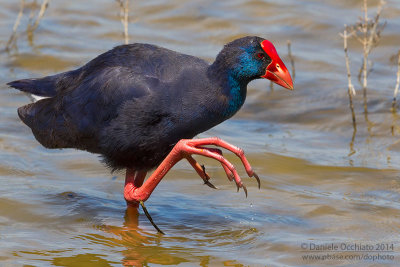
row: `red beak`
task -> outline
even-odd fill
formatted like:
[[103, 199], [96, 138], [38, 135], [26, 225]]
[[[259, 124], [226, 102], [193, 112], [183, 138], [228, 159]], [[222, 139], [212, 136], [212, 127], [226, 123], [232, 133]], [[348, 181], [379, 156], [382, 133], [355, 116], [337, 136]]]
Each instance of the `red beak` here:
[[264, 40], [261, 44], [261, 46], [271, 59], [273, 61], [267, 66], [265, 75], [261, 76], [262, 77], [268, 79], [277, 84], [281, 86], [290, 90], [293, 90], [293, 82], [289, 72], [284, 64], [278, 55], [274, 46], [268, 40]]

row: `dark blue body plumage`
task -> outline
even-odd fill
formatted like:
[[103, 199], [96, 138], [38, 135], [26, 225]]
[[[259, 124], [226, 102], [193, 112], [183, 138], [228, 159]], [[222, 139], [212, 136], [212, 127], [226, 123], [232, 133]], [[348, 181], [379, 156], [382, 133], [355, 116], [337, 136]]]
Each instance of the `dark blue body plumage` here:
[[148, 170], [157, 166], [180, 139], [188, 139], [222, 122], [235, 114], [245, 101], [247, 84], [265, 73], [265, 69], [271, 61], [266, 53], [263, 61], [253, 57], [257, 53], [265, 53], [259, 45], [264, 39], [257, 37], [244, 37], [227, 44], [211, 65], [201, 59], [149, 44], [135, 44], [119, 46], [97, 57], [82, 67], [72, 71], [37, 79], [28, 79], [10, 82], [9, 85], [20, 90], [49, 98], [19, 108], [18, 113], [22, 121], [30, 127], [37, 140], [46, 148], [75, 148], [101, 154], [107, 164], [113, 169], [130, 168], [137, 170]]

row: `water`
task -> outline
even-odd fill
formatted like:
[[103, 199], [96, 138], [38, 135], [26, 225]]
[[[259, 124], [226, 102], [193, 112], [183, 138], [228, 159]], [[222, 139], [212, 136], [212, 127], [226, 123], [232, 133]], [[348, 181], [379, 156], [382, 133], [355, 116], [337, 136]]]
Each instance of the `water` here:
[[[7, 87], [5, 83], [15, 79], [48, 75], [77, 67], [99, 54], [123, 42], [122, 30], [116, 1], [53, 1], [32, 38], [27, 38], [25, 32], [30, 10], [22, 18], [17, 45], [18, 49], [0, 53], [0, 266], [7, 266], [177, 266], [316, 266], [327, 265], [356, 266], [398, 266], [400, 261], [398, 233], [400, 229], [400, 170], [399, 119], [390, 112], [391, 99], [397, 71], [395, 55], [400, 47], [400, 1], [389, 0], [382, 15], [387, 24], [380, 43], [371, 56], [374, 63], [369, 79], [368, 101], [368, 123], [363, 113], [362, 92], [355, 76], [361, 63], [361, 47], [356, 41], [350, 41], [350, 56], [357, 95], [354, 100], [357, 118], [357, 131], [354, 141], [346, 88], [347, 82], [341, 38], [338, 33], [343, 30], [343, 24], [353, 24], [361, 14], [362, 1], [299, 1], [291, 0], [277, 1], [245, 0], [225, 1], [134, 1], [131, 5], [130, 41], [152, 43], [210, 60], [214, 58], [224, 43], [242, 35], [260, 35], [273, 41], [283, 59], [289, 66], [286, 43], [290, 38], [296, 67], [295, 91], [291, 92], [275, 87], [271, 92], [268, 81], [260, 80], [250, 84], [245, 105], [234, 118], [204, 133], [200, 137], [218, 136], [245, 149], [247, 157], [261, 178], [262, 185], [259, 191], [254, 179], [247, 178], [239, 160], [226, 152], [226, 157], [236, 165], [248, 188], [248, 198], [227, 180], [219, 164], [211, 160], [197, 157], [198, 161], [205, 164], [214, 184], [221, 189], [216, 191], [206, 187], [187, 163], [181, 162], [170, 171], [146, 203], [153, 218], [167, 235], [159, 236], [143, 214], [127, 213], [122, 193], [124, 181], [122, 173], [112, 174], [100, 164], [96, 155], [74, 150], [48, 150], [40, 146], [29, 130], [17, 117], [16, 108], [30, 102], [25, 94]], [[341, 256], [352, 255], [353, 259], [304, 260], [312, 245], [329, 243], [362, 244], [394, 244], [393, 251], [380, 253], [394, 257], [388, 260], [357, 259], [356, 255], [374, 255], [378, 253], [342, 251], [335, 254]], [[4, 46], [10, 34], [18, 9], [17, 1], [1, 0], [0, 19], [0, 46]], [[377, 1], [369, 1], [370, 12], [376, 11]], [[326, 251], [313, 254], [325, 255]]]

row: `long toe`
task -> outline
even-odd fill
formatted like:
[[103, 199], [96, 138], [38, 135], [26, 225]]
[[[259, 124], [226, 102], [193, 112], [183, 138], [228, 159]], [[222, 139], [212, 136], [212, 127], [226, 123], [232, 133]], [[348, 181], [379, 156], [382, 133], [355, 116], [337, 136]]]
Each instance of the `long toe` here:
[[253, 176], [256, 180], [258, 184], [258, 188], [260, 189], [261, 187], [261, 183], [259, 177], [256, 173], [256, 172], [253, 171]]

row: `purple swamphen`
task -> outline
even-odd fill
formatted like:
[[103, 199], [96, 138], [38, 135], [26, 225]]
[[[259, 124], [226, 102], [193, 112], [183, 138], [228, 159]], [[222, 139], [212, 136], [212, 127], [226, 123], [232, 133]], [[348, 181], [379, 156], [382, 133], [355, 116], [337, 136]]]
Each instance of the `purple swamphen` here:
[[[205, 147], [210, 144], [232, 151], [240, 158], [249, 176], [259, 180], [246, 158], [242, 150], [217, 138], [191, 139], [196, 135], [209, 129], [231, 117], [240, 109], [245, 100], [248, 83], [254, 79], [266, 78], [288, 89], [293, 89], [292, 79], [287, 69], [270, 41], [253, 36], [237, 39], [225, 45], [212, 64], [193, 56], [183, 54], [150, 44], [137, 44], [122, 45], [100, 55], [78, 69], [38, 79], [24, 79], [7, 83], [11, 87], [46, 98], [19, 108], [18, 114], [22, 121], [30, 127], [37, 140], [47, 148], [75, 148], [101, 154], [106, 164], [114, 170], [126, 169], [126, 177], [124, 195], [128, 205], [137, 207], [139, 202], [145, 202], [166, 173], [181, 159], [187, 159], [206, 184], [213, 187], [204, 168], [193, 159], [192, 154], [201, 155], [215, 159], [221, 163], [230, 180], [234, 180], [238, 188], [243, 188], [247, 196], [247, 191], [233, 165], [224, 158], [220, 149]], [[156, 168], [150, 177], [144, 182], [147, 171]]]

